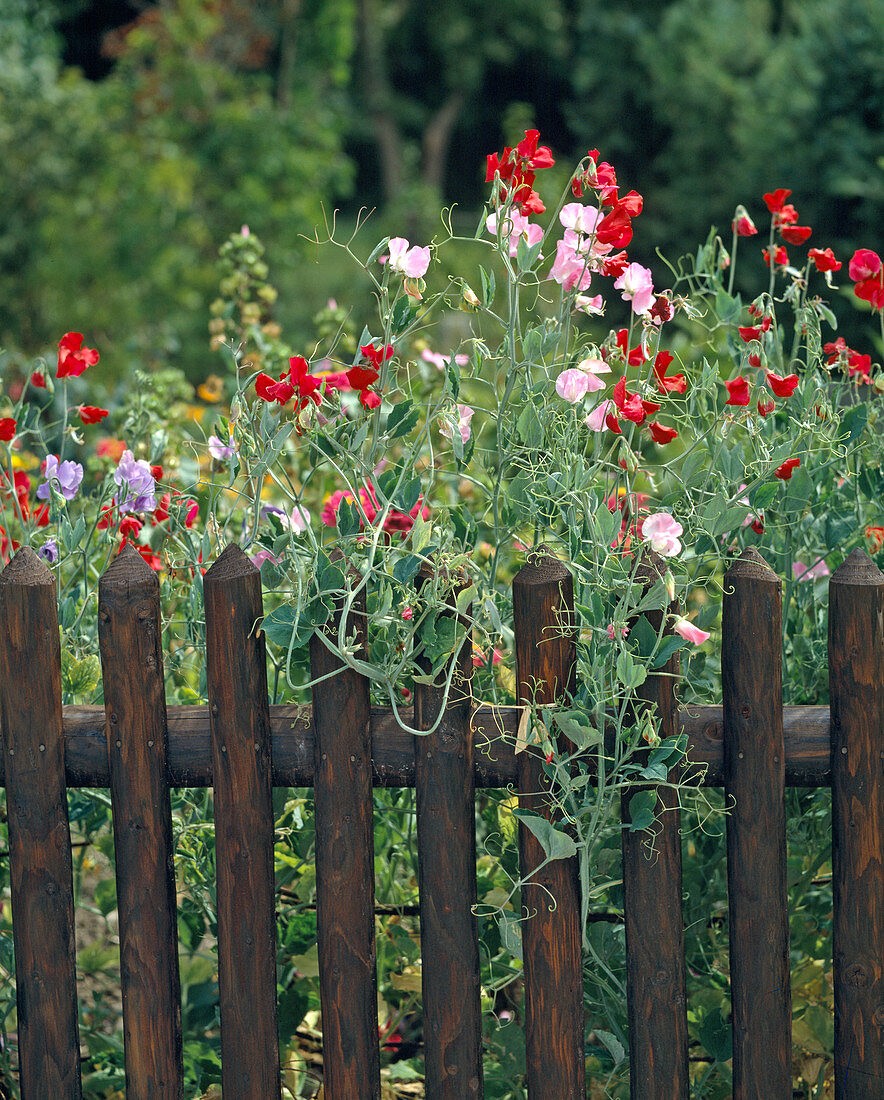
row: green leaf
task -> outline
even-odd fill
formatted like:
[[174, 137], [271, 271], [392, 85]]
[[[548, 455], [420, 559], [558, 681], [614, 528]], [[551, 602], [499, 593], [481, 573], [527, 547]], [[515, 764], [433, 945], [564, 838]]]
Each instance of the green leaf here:
[[760, 512], [771, 505], [776, 498], [780, 485], [776, 482], [766, 482], [757, 487], [755, 491], [751, 494], [751, 499], [752, 505], [756, 512]]
[[343, 498], [340, 502], [337, 513], [337, 527], [340, 534], [346, 537], [350, 536], [358, 532], [361, 526], [361, 517], [355, 502], [348, 498]]
[[521, 439], [528, 447], [535, 448], [539, 447], [543, 441], [543, 426], [536, 408], [533, 402], [528, 402], [525, 406], [517, 421], [517, 430]]
[[411, 399], [407, 399], [392, 408], [388, 416], [386, 424], [386, 432], [391, 439], [408, 433], [414, 426], [419, 418], [420, 410], [414, 407]]
[[659, 650], [654, 656], [651, 666], [654, 669], [662, 667], [669, 659], [673, 654], [691, 644], [691, 643], [679, 637], [667, 637], [664, 638]]
[[487, 308], [491, 306], [495, 295], [496, 285], [496, 281], [493, 271], [487, 272], [484, 268], [480, 266], [479, 271], [482, 287], [482, 304]]
[[432, 533], [432, 521], [424, 519], [419, 511], [415, 518], [411, 534], [411, 545], [412, 551], [416, 554], [421, 552], [429, 543]]
[[616, 674], [621, 683], [629, 690], [639, 686], [645, 681], [647, 674], [643, 667], [635, 663], [629, 651], [624, 649], [618, 656], [616, 664]]
[[594, 1027], [593, 1032], [608, 1051], [612, 1058], [615, 1066], [620, 1064], [625, 1059], [625, 1049], [618, 1039], [610, 1032]]
[[421, 490], [421, 481], [419, 476], [405, 484], [399, 493], [394, 499], [393, 503], [403, 512], [408, 513], [415, 507], [419, 498]]
[[851, 442], [861, 434], [865, 428], [868, 417], [868, 406], [862, 401], [849, 410], [840, 420], [838, 434], [841, 439], [846, 436], [846, 442]]
[[534, 835], [541, 845], [547, 858], [552, 860], [572, 857], [578, 853], [574, 840], [567, 834], [557, 829], [545, 818], [525, 811], [515, 810], [514, 813]]
[[648, 659], [653, 652], [657, 642], [657, 633], [645, 616], [641, 615], [632, 627], [629, 636], [629, 642], [641, 658]]
[[116, 884], [114, 878], [101, 879], [95, 886], [93, 892], [93, 896], [97, 907], [103, 916], [107, 916], [116, 906]]
[[586, 715], [578, 710], [554, 714], [554, 722], [560, 730], [574, 745], [578, 749], [583, 750], [601, 742], [603, 738], [602, 733], [590, 724]]
[[657, 799], [656, 790], [641, 790], [632, 794], [628, 804], [629, 824], [629, 831], [634, 832], [641, 831], [648, 828], [654, 822]]
[[416, 555], [409, 555], [409, 556], [398, 560], [394, 565], [392, 571], [394, 578], [402, 584], [405, 585], [414, 577], [420, 568], [421, 564], [421, 558]]

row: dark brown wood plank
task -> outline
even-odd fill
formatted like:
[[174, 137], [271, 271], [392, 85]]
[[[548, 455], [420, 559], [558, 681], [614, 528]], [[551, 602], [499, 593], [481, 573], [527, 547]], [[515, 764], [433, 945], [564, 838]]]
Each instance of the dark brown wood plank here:
[[206, 618], [207, 681], [212, 733], [222, 1067], [222, 1088], [226, 1100], [270, 1100], [281, 1097], [277, 1025], [274, 868], [274, 828], [271, 779], [271, 747], [264, 636], [258, 629], [262, 615], [261, 574], [237, 546], [229, 545], [203, 578]]
[[[624, 906], [631, 1097], [635, 1100], [687, 1100], [690, 1094], [682, 884], [680, 816], [677, 793], [667, 786], [657, 790], [652, 858], [648, 852], [649, 836], [645, 831], [622, 830]], [[675, 653], [657, 674], [649, 676], [636, 692], [638, 710], [653, 704], [656, 709], [655, 730], [662, 740], [678, 734], [677, 689], [680, 657]], [[640, 567], [636, 577], [648, 590], [666, 569], [662, 559], [650, 554]], [[644, 785], [622, 796], [621, 811], [624, 826], [628, 825], [630, 800]], [[664, 626], [663, 611], [647, 611], [647, 619], [658, 633]], [[642, 749], [638, 759], [646, 759], [648, 753]]]
[[173, 864], [171, 812], [166, 764], [166, 717], [158, 577], [131, 544], [110, 565], [100, 580], [98, 624], [106, 716], [115, 851], [127, 1100], [180, 1100], [183, 1094], [181, 1014], [177, 938], [176, 888]]
[[780, 581], [755, 548], [746, 549], [724, 576], [722, 671], [726, 792], [730, 811], [726, 819], [733, 1047], [733, 1093], [735, 1100], [792, 1100], [791, 1008], [782, 718], [782, 614]]
[[64, 769], [61, 690], [61, 657], [55, 581], [48, 568], [29, 547], [20, 549], [0, 575], [0, 723], [6, 772], [11, 894], [18, 1016], [18, 1045], [22, 1100], [79, 1100], [81, 1093], [76, 984], [72, 865]]
[[[374, 872], [371, 717], [368, 679], [344, 665], [315, 634], [310, 643], [311, 679], [326, 678], [313, 685], [314, 781], [317, 930], [323, 1041], [323, 1087], [325, 1100], [377, 1100], [380, 1094], [380, 1080], [374, 906]], [[365, 589], [348, 617], [347, 635], [358, 634], [361, 659], [367, 660], [365, 628]], [[326, 628], [327, 636], [337, 639], [341, 612], [340, 607]]]
[[884, 626], [884, 576], [863, 550], [856, 549], [832, 576], [829, 589], [829, 650], [832, 727], [832, 763], [835, 1040], [835, 1078], [837, 1100], [879, 1100], [884, 1094]]
[[[824, 787], [830, 785], [830, 708], [821, 706], [792, 706], [784, 708], [785, 775], [787, 787]], [[171, 787], [210, 786], [212, 777], [210, 718], [206, 705], [175, 705], [167, 707], [169, 739], [168, 764]], [[513, 751], [521, 708], [480, 706], [472, 718], [477, 788], [502, 788], [517, 782], [517, 759]], [[106, 752], [104, 708], [66, 705], [63, 709], [67, 787], [108, 787], [110, 775]], [[274, 786], [312, 786], [314, 778], [314, 737], [310, 707], [276, 706], [270, 707]], [[387, 708], [372, 708], [373, 761], [373, 786], [404, 787], [414, 786], [413, 739]], [[689, 737], [688, 758], [698, 772], [702, 786], [723, 786], [722, 707], [690, 705], [679, 711], [679, 729]], [[400, 709], [404, 723], [411, 724], [411, 711]], [[0, 760], [0, 786], [5, 784], [5, 763]]]
[[[526, 1075], [530, 1100], [585, 1100], [584, 1019], [579, 888], [577, 858], [555, 860], [538, 870], [545, 858], [541, 844], [523, 824], [519, 827], [521, 878], [531, 880], [522, 887], [522, 907], [528, 915], [522, 926], [525, 985]], [[573, 691], [575, 680], [575, 642], [567, 624], [573, 623], [573, 580], [567, 568], [550, 554], [535, 552], [512, 580], [518, 692], [523, 701], [549, 705]], [[550, 818], [548, 782], [536, 751], [518, 753], [519, 804], [522, 809]]]
[[[456, 657], [457, 666], [445, 706], [444, 672], [438, 674], [433, 684], [414, 683], [414, 728], [428, 730], [442, 717], [434, 732], [414, 738], [422, 972], [423, 1024], [427, 1100], [466, 1100], [483, 1096], [482, 1031], [477, 920], [472, 911], [477, 899], [473, 741], [470, 730], [472, 659], [471, 640], [468, 633]], [[417, 659], [425, 674], [431, 670], [428, 661]], [[447, 598], [453, 602], [461, 590], [457, 587]]]

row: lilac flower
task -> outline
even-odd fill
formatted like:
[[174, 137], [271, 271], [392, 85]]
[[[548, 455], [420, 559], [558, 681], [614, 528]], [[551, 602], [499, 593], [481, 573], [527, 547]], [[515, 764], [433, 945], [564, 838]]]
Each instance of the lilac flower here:
[[125, 499], [121, 501], [114, 500], [121, 511], [141, 512], [154, 510], [156, 506], [155, 483], [150, 466], [145, 460], [135, 460], [131, 450], [124, 451], [114, 475], [114, 482], [125, 490]]
[[276, 516], [282, 528], [298, 533], [304, 532], [309, 524], [311, 516], [309, 510], [299, 505], [294, 506], [290, 515], [285, 510], [273, 505], [265, 505], [261, 510], [261, 516], [266, 517], [272, 514]]
[[57, 543], [54, 538], [49, 538], [37, 551], [38, 556], [42, 557], [49, 565], [53, 564], [58, 561], [59, 553]]
[[46, 481], [37, 488], [36, 495], [38, 499], [47, 500], [50, 496], [50, 483], [54, 483], [56, 488], [66, 500], [70, 500], [76, 495], [84, 475], [83, 465], [69, 460], [59, 463], [57, 456], [50, 455], [45, 459], [44, 468], [44, 474]]
[[234, 450], [232, 446], [225, 445], [221, 439], [215, 435], [211, 435], [208, 439], [208, 450], [213, 459], [219, 461], [223, 461], [232, 457]]

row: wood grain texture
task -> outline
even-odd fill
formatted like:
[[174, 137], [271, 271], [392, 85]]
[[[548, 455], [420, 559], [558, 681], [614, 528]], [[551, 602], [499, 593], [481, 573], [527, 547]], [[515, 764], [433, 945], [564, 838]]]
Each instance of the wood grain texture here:
[[[444, 701], [444, 674], [440, 673], [433, 684], [414, 683], [414, 728], [430, 730], [441, 713], [440, 723], [432, 733], [414, 738], [422, 972], [423, 1024], [427, 1100], [469, 1100], [483, 1095], [482, 1032], [477, 920], [472, 911], [477, 899], [473, 741], [470, 728], [472, 661], [471, 640], [468, 633], [456, 657], [457, 666], [447, 705]], [[417, 659], [425, 674], [431, 668], [426, 661]], [[448, 599], [456, 600], [458, 588]]]
[[[784, 708], [785, 777], [787, 787], [829, 787], [831, 754], [829, 707], [818, 706], [791, 706]], [[169, 776], [171, 787], [201, 787], [213, 784], [209, 707], [191, 704], [167, 706]], [[472, 717], [476, 788], [501, 788], [517, 783], [517, 756], [512, 752], [522, 708], [480, 706]], [[63, 707], [67, 787], [109, 787], [110, 777], [106, 748], [104, 707], [78, 706]], [[310, 707], [283, 705], [270, 707], [273, 786], [312, 786], [314, 781], [314, 730]], [[389, 708], [372, 707], [372, 786], [405, 787], [414, 786], [413, 736], [397, 722]], [[722, 786], [724, 782], [722, 707], [690, 704], [679, 711], [679, 731], [689, 736], [688, 758], [702, 786]], [[401, 708], [403, 722], [411, 725], [412, 711]], [[0, 786], [5, 784], [5, 763], [0, 760]]]
[[264, 638], [258, 629], [262, 615], [260, 573], [237, 546], [230, 544], [204, 576], [208, 694], [211, 719], [217, 885], [218, 946], [221, 1025], [222, 1085], [225, 1100], [272, 1100], [280, 1097], [277, 1011], [271, 748]]
[[55, 579], [31, 548], [21, 548], [0, 575], [0, 724], [6, 773], [11, 895], [16, 979], [21, 1100], [79, 1100], [81, 1092], [76, 986], [72, 865], [64, 770], [61, 691], [61, 659]]
[[732, 802], [726, 824], [733, 1040], [733, 1092], [735, 1100], [792, 1100], [791, 1008], [782, 718], [782, 618], [780, 581], [754, 548], [748, 548], [727, 572], [724, 580], [722, 666], [726, 792]]
[[879, 1100], [884, 1094], [884, 575], [863, 551], [856, 549], [831, 577], [829, 591], [829, 649], [832, 728], [832, 784], [835, 1024], [835, 1075], [837, 1100]]
[[[528, 1100], [584, 1100], [586, 1092], [580, 910], [577, 858], [555, 860], [538, 870], [546, 855], [534, 835], [520, 823], [519, 842], [522, 879], [531, 879], [522, 889], [522, 906], [528, 915], [522, 926], [525, 984], [525, 1016]], [[567, 568], [550, 554], [534, 553], [513, 580], [513, 597], [518, 691], [520, 699], [548, 705], [573, 691], [575, 680], [575, 646], [573, 634], [573, 580]], [[528, 751], [518, 754], [519, 803], [522, 810], [550, 817], [548, 783], [538, 754]]]
[[183, 1096], [181, 1013], [177, 939], [177, 917], [170, 800], [166, 764], [166, 718], [158, 578], [131, 544], [109, 566], [99, 584], [99, 634], [107, 727], [107, 739], [114, 832], [127, 1100], [179, 1100]]
[[[314, 635], [310, 643], [311, 679], [330, 676], [313, 686], [314, 775], [317, 930], [323, 1039], [323, 1084], [325, 1100], [376, 1100], [380, 1095], [380, 1080], [374, 903], [374, 867], [371, 718], [368, 679], [346, 666]], [[365, 630], [365, 591], [349, 616], [347, 634], [358, 633], [361, 659], [367, 660]], [[325, 629], [328, 636], [337, 639], [341, 613], [340, 607]]]
[[[631, 1100], [687, 1100], [690, 1095], [683, 910], [680, 817], [677, 794], [669, 787], [658, 788], [652, 854], [649, 850], [649, 835], [643, 831], [622, 830], [624, 909]], [[656, 731], [662, 740], [678, 734], [677, 689], [680, 657], [675, 653], [657, 675], [650, 675], [636, 691], [638, 711], [652, 704], [656, 709]], [[640, 566], [635, 578], [649, 590], [666, 569], [663, 560], [651, 553]], [[621, 798], [621, 812], [624, 825], [630, 821], [629, 803], [636, 792], [645, 788], [643, 784]], [[647, 619], [657, 633], [663, 628], [663, 611], [647, 611]], [[638, 759], [648, 756], [642, 749]]]

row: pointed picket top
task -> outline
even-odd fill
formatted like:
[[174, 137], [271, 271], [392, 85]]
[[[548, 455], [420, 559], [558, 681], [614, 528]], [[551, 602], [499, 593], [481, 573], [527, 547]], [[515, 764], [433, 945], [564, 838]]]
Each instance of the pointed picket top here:
[[99, 593], [100, 597], [111, 589], [117, 590], [124, 589], [133, 596], [137, 591], [150, 593], [159, 592], [159, 580], [155, 571], [150, 568], [142, 556], [131, 543], [127, 544], [111, 562], [100, 579], [99, 584]]
[[260, 575], [260, 571], [237, 544], [230, 543], [203, 576], [203, 585], [233, 580], [253, 575]]
[[26, 546], [19, 549], [0, 574], [0, 585], [32, 586], [55, 585], [55, 579], [44, 560], [38, 556], [31, 547]]
[[884, 575], [864, 549], [857, 547], [834, 572], [831, 576], [829, 584], [878, 586], [884, 584]]
[[777, 574], [773, 571], [764, 558], [755, 547], [748, 547], [740, 555], [727, 571], [724, 578], [725, 583], [738, 579], [765, 581], [779, 581]]
[[571, 574], [567, 566], [556, 557], [544, 543], [528, 550], [526, 562], [515, 575], [513, 582], [522, 585], [547, 585], [570, 578]]

